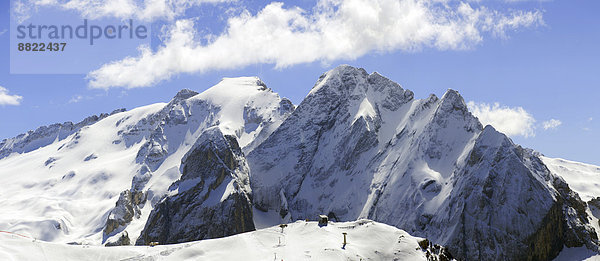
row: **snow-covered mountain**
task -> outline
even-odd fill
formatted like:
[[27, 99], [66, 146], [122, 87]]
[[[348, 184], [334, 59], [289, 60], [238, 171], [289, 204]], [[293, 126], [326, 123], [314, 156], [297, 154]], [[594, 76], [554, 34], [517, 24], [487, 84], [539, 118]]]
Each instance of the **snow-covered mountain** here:
[[256, 77], [229, 78], [200, 94], [183, 89], [171, 101], [96, 117], [78, 124], [66, 124], [43, 128], [0, 143], [0, 183], [5, 184], [0, 192], [0, 229], [58, 243], [106, 244], [111, 245], [185, 242], [227, 236], [297, 220], [313, 219], [320, 214], [329, 215], [332, 220], [349, 221], [367, 218], [393, 226], [448, 247], [453, 256], [468, 260], [545, 260], [555, 258], [564, 246], [598, 252], [600, 200], [600, 169], [593, 166], [544, 157], [516, 144], [490, 126], [484, 126], [470, 113], [458, 91], [449, 90], [440, 98], [432, 95], [425, 99], [415, 99], [413, 93], [379, 74], [348, 66], [340, 66], [322, 75], [305, 99], [296, 108], [289, 100], [279, 97]]
[[412, 93], [378, 74], [347, 66], [341, 66], [324, 74], [303, 101], [275, 132], [248, 155], [251, 172], [251, 183], [255, 207], [264, 210], [280, 210], [281, 216], [290, 215], [291, 220], [302, 219], [324, 213], [341, 220], [368, 218], [404, 229], [411, 234], [428, 238], [443, 245], [447, 245], [455, 256], [471, 260], [486, 259], [548, 259], [556, 256], [564, 246], [585, 246], [598, 251], [597, 235], [589, 221], [586, 205], [560, 177], [550, 172], [541, 160], [529, 150], [522, 148], [490, 126], [483, 127], [469, 111], [461, 96], [455, 90], [448, 90], [441, 99], [433, 95], [423, 100], [415, 100]]
[[[65, 243], [71, 242], [97, 244], [103, 244], [119, 240], [127, 233], [127, 241], [135, 242], [143, 229], [153, 208], [165, 197], [180, 194], [182, 186], [172, 186], [182, 175], [180, 168], [183, 158], [195, 145], [206, 129], [218, 128], [220, 133], [234, 138], [242, 149], [250, 148], [267, 136], [290, 114], [294, 107], [290, 101], [280, 97], [254, 76], [224, 80], [201, 94], [188, 90], [182, 90], [168, 103], [159, 103], [114, 114], [75, 130], [71, 135], [58, 135], [54, 132], [48, 132], [50, 144], [23, 154], [21, 148], [30, 148], [44, 138], [24, 140], [22, 136], [4, 141], [3, 144], [19, 144], [19, 148], [0, 160], [0, 183], [4, 185], [0, 193], [0, 229], [20, 233], [25, 233], [41, 240]], [[185, 186], [194, 187], [188, 181]]]

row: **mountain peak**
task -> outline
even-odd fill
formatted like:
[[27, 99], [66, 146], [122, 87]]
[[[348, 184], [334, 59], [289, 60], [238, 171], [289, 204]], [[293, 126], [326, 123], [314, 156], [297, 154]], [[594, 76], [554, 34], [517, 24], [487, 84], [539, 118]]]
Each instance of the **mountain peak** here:
[[341, 74], [348, 73], [367, 74], [366, 70], [362, 68], [353, 67], [353, 66], [345, 64], [343, 64], [336, 67], [325, 73], [326, 74], [330, 74], [334, 73]]
[[235, 100], [245, 104], [249, 98], [258, 95], [276, 95], [271, 89], [267, 88], [265, 83], [257, 77], [237, 77], [235, 78], [223, 78], [220, 82], [201, 93], [198, 98], [210, 100], [218, 104], [224, 104]]
[[236, 85], [237, 86], [255, 86], [260, 87], [259, 90], [266, 90], [267, 88], [266, 84], [258, 77], [256, 76], [252, 76], [250, 77], [233, 77], [235, 78], [224, 77], [216, 86]]
[[442, 97], [442, 100], [445, 100], [450, 101], [454, 103], [456, 102], [460, 103], [460, 102], [464, 103], [464, 101], [462, 97], [459, 93], [458, 91], [452, 89], [448, 89]]
[[335, 90], [335, 92], [343, 91], [345, 86], [355, 85], [362, 80], [366, 81], [368, 74], [363, 68], [358, 68], [348, 65], [340, 65], [335, 68], [328, 71], [320, 76], [317, 82], [311, 90], [307, 96], [309, 96], [315, 93], [324, 88], [331, 90]]
[[181, 89], [174, 97], [174, 99], [179, 100], [187, 99], [194, 96], [198, 94], [198, 92], [188, 89]]
[[463, 98], [459, 93], [458, 91], [452, 89], [448, 89], [441, 99], [440, 107], [446, 111], [453, 110], [459, 111], [468, 112], [468, 109], [466, 104]]

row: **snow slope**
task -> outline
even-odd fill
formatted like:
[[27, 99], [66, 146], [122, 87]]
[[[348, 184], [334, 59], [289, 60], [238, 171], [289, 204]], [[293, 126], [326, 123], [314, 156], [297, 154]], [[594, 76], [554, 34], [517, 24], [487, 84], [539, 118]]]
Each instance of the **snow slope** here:
[[[223, 238], [169, 245], [161, 245], [153, 247], [141, 246], [102, 247], [81, 245], [70, 245], [44, 242], [0, 232], [0, 260], [7, 260], [170, 260], [283, 260], [287, 261], [300, 260], [427, 260], [425, 251], [420, 248], [418, 242], [423, 240], [391, 226], [367, 220], [337, 223], [332, 222], [327, 226], [319, 227], [316, 222], [299, 221], [289, 224], [284, 230], [277, 226]], [[343, 245], [343, 232], [347, 234], [347, 245]]]
[[556, 158], [549, 158], [541, 155], [541, 158], [549, 169], [563, 178], [574, 191], [578, 193], [582, 200], [587, 202], [596, 197], [600, 197], [600, 166], [598, 166], [582, 163]]
[[159, 103], [112, 115], [90, 126], [85, 127], [64, 139], [28, 153], [14, 154], [0, 161], [0, 183], [3, 187], [0, 191], [0, 229], [24, 234], [45, 241], [65, 242], [77, 241], [95, 243], [101, 242], [100, 234], [108, 213], [113, 207], [121, 191], [128, 189], [131, 185], [132, 174], [136, 172], [135, 158], [142, 142], [128, 146], [123, 143], [116, 144], [112, 141], [119, 140], [118, 129], [113, 128], [118, 121], [123, 126], [134, 123], [158, 111], [166, 105]]

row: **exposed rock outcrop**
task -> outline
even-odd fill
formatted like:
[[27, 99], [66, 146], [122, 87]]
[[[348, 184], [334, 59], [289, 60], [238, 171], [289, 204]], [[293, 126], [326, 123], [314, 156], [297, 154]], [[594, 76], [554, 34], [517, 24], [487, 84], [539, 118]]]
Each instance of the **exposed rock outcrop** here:
[[419, 246], [421, 250], [425, 251], [425, 254], [428, 261], [449, 261], [454, 260], [451, 254], [447, 248], [436, 244], [430, 243], [432, 242], [427, 239], [422, 239], [424, 240], [418, 241]]
[[[146, 194], [139, 191], [134, 191], [126, 190], [121, 193], [114, 209], [110, 213], [103, 229], [104, 241], [109, 237], [121, 231], [128, 224], [132, 221], [134, 217], [139, 218], [141, 213], [140, 208], [145, 204], [146, 200]], [[121, 242], [125, 242], [122, 239]]]
[[566, 182], [557, 176], [552, 183], [557, 190], [556, 200], [542, 221], [537, 231], [527, 239], [528, 249], [521, 259], [526, 260], [549, 260], [555, 258], [565, 246], [571, 248], [585, 246], [589, 249], [599, 252], [597, 233], [588, 223], [588, 216], [586, 212], [586, 206], [576, 193], [571, 190]]
[[131, 245], [130, 239], [128, 235], [127, 231], [123, 231], [116, 241], [112, 242], [108, 242], [104, 245], [108, 247], [111, 246], [122, 246]]
[[155, 206], [136, 244], [143, 245], [153, 242], [159, 242], [163, 244], [176, 243], [227, 236], [254, 230], [252, 215], [251, 196], [248, 177], [249, 171], [245, 158], [239, 146], [235, 137], [223, 134], [217, 126], [207, 130], [203, 133], [192, 148], [183, 158], [181, 167], [182, 177], [169, 188], [173, 193]]
[[[587, 203], [592, 214], [597, 220], [598, 218], [598, 224], [600, 227], [600, 197], [596, 197], [587, 202]], [[597, 231], [597, 233], [600, 233], [600, 231]]]

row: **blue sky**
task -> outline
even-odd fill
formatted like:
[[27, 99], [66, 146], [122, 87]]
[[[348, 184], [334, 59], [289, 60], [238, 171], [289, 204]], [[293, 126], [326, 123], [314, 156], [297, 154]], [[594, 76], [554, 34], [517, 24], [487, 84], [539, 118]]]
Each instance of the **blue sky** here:
[[[481, 39], [474, 37], [453, 38], [449, 41], [444, 40], [445, 32], [422, 38], [410, 38], [388, 45], [380, 44], [390, 38], [378, 37], [360, 42], [361, 46], [353, 48], [359, 55], [321, 53], [312, 59], [295, 56], [282, 50], [273, 57], [244, 51], [249, 57], [240, 58], [236, 52], [229, 49], [240, 44], [233, 36], [226, 39], [237, 45], [226, 45], [231, 61], [189, 65], [196, 69], [189, 71], [179, 67], [166, 68], [174, 73], [154, 79], [163, 70], [147, 76], [137, 68], [128, 67], [118, 68], [140, 77], [126, 82], [115, 82], [109, 79], [113, 76], [99, 70], [96, 78], [83, 74], [10, 74], [10, 46], [9, 31], [0, 34], [0, 82], [5, 94], [22, 96], [17, 105], [0, 105], [0, 139], [11, 137], [43, 125], [66, 121], [78, 121], [90, 115], [111, 111], [117, 108], [132, 108], [157, 102], [167, 102], [179, 89], [186, 88], [201, 91], [217, 83], [222, 77], [259, 76], [269, 87], [298, 105], [321, 74], [339, 64], [348, 64], [364, 68], [369, 72], [377, 71], [415, 92], [416, 98], [426, 98], [431, 92], [441, 97], [447, 88], [458, 90], [469, 103], [491, 120], [508, 117], [514, 120], [495, 123], [505, 126], [516, 143], [535, 149], [550, 157], [558, 157], [600, 165], [600, 134], [600, 106], [598, 102], [600, 95], [600, 19], [597, 15], [600, 5], [598, 1], [587, 0], [583, 1], [522, 1], [514, 2], [492, 1], [468, 2], [474, 10], [486, 10], [498, 25], [503, 21], [499, 14], [509, 18], [528, 12], [541, 15], [541, 20], [535, 23], [503, 28], [501, 33], [486, 29], [485, 25], [477, 25]], [[213, 43], [211, 51], [220, 50], [216, 40], [228, 26], [227, 21], [233, 17], [244, 17], [251, 22], [258, 19], [267, 4], [261, 1], [233, 1], [235, 2], [197, 4], [172, 17], [143, 17], [134, 13], [129, 14], [154, 22], [152, 52], [156, 53], [167, 44], [159, 39], [161, 26], [169, 27], [187, 19], [197, 17], [193, 22], [196, 45], [207, 46]], [[316, 1], [304, 0], [284, 3], [280, 9], [272, 9], [286, 15], [294, 16], [294, 5], [306, 10], [301, 15], [309, 16], [315, 9]], [[8, 0], [0, 2], [0, 33], [10, 29], [10, 9]], [[461, 36], [468, 27], [461, 27], [453, 31], [455, 37]], [[262, 37], [260, 27], [241, 27], [253, 29], [257, 38]], [[460, 2], [452, 2], [450, 11], [459, 10]], [[322, 48], [336, 48], [336, 42], [324, 43]], [[208, 60], [211, 56], [199, 51], [198, 55]], [[208, 34], [214, 35], [211, 41], [202, 37]], [[278, 43], [287, 43], [285, 39], [277, 38]], [[98, 84], [94, 88], [90, 82], [95, 79]], [[555, 124], [543, 127], [553, 119]], [[357, 21], [353, 26], [361, 26], [361, 21]], [[154, 54], [147, 59], [159, 59]], [[312, 39], [301, 35], [298, 39]], [[132, 51], [131, 56], [136, 57], [138, 53]]]

